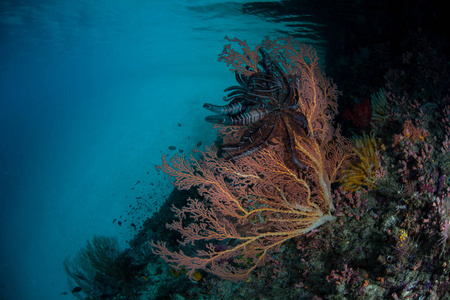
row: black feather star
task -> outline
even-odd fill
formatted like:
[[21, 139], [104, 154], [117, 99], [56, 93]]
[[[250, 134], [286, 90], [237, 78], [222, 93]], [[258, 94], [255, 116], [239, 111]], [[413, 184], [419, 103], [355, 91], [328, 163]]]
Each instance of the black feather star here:
[[309, 134], [306, 117], [298, 111], [298, 102], [294, 86], [295, 76], [287, 76], [280, 66], [272, 60], [266, 51], [260, 48], [259, 52], [262, 58], [259, 63], [261, 70], [247, 77], [236, 72], [236, 79], [239, 85], [229, 87], [225, 91], [230, 93], [223, 99], [231, 102], [227, 105], [221, 106], [205, 103], [203, 107], [217, 114], [205, 118], [207, 122], [233, 126], [247, 126], [239, 142], [235, 144], [226, 144], [221, 146], [222, 150], [226, 151], [229, 159], [248, 155], [255, 152], [264, 147], [282, 141], [289, 159], [298, 168], [303, 165], [296, 159], [294, 148], [294, 133], [302, 130], [304, 134]]

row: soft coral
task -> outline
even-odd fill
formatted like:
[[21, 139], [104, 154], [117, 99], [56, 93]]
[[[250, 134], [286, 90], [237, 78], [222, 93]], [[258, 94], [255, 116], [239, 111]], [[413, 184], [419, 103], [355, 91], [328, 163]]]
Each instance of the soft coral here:
[[368, 129], [370, 126], [372, 112], [371, 103], [369, 99], [365, 99], [359, 103], [355, 103], [353, 107], [353, 111], [352, 112], [349, 108], [345, 110], [343, 116], [346, 120], [352, 121], [354, 125], [362, 129]]

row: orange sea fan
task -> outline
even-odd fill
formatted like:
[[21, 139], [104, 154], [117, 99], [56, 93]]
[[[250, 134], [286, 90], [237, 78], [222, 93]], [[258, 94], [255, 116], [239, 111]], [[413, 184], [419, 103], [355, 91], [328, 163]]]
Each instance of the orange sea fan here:
[[[195, 188], [201, 198], [187, 200], [187, 205], [182, 208], [172, 207], [176, 219], [166, 227], [181, 234], [180, 245], [181, 249], [173, 251], [165, 241], [151, 241], [152, 251], [177, 271], [187, 270], [187, 276], [194, 279], [196, 272], [201, 270], [218, 276], [224, 279], [236, 281], [248, 279], [252, 272], [272, 259], [272, 254], [277, 253], [284, 242], [312, 231], [333, 219], [334, 206], [331, 188], [338, 176], [340, 169], [351, 155], [351, 146], [348, 140], [340, 134], [340, 129], [333, 126], [333, 118], [337, 111], [337, 90], [335, 85], [321, 70], [315, 49], [287, 37], [263, 42], [264, 51], [258, 46], [252, 52], [246, 42], [235, 39], [229, 41], [238, 42], [242, 49], [239, 53], [227, 45], [219, 58], [227, 62], [236, 75], [239, 86], [230, 88], [228, 96], [231, 105], [221, 106], [206, 104], [207, 108], [216, 114], [208, 120], [218, 121], [216, 127], [224, 143], [232, 143], [238, 154], [231, 157], [223, 157], [216, 146], [204, 148], [199, 159], [175, 155], [169, 160], [164, 156], [162, 165], [156, 168], [174, 178], [173, 183], [178, 189], [185, 190]], [[256, 121], [252, 113], [249, 117], [247, 109], [257, 114], [264, 112], [269, 116]], [[223, 151], [234, 150], [229, 147]]]

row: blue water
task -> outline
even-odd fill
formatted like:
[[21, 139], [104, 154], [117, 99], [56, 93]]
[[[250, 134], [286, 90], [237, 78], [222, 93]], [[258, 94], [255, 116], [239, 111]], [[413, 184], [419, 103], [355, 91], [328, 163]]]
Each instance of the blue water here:
[[[170, 191], [170, 183], [154, 171], [154, 165], [159, 163], [162, 153], [172, 154], [181, 149], [188, 153], [200, 140], [204, 146], [215, 139], [215, 132], [203, 119], [209, 113], [201, 108], [204, 102], [221, 103], [224, 88], [233, 83], [234, 77], [217, 58], [225, 42], [224, 35], [246, 39], [253, 47], [267, 35], [273, 36], [289, 32], [288, 24], [241, 13], [242, 2], [198, 1], [109, 1], [105, 0], [27, 1], [10, 0], [0, 3], [0, 299], [73, 299], [72, 295], [61, 295], [69, 289], [62, 265], [65, 256], [73, 255], [94, 235], [118, 236], [123, 248], [133, 233], [126, 225], [118, 226], [114, 219], [126, 214], [130, 204], [135, 205], [135, 186], [138, 181], [156, 196], [135, 215], [149, 216], [160, 205]], [[177, 151], [168, 150], [169, 146], [177, 146]]]

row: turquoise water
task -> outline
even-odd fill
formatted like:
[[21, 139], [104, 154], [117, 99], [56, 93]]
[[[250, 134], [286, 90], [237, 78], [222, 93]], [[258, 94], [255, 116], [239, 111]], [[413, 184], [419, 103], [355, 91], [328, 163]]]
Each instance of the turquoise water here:
[[[0, 207], [1, 236], [0, 261], [0, 299], [71, 299], [62, 263], [66, 256], [73, 255], [94, 235], [118, 236], [122, 245], [135, 233], [129, 228], [130, 218], [137, 222], [157, 209], [172, 188], [166, 179], [154, 171], [154, 165], [159, 163], [162, 153], [173, 154], [181, 149], [187, 152], [199, 143], [209, 144], [216, 138], [213, 129], [203, 119], [209, 113], [201, 107], [204, 102], [221, 104], [224, 88], [234, 83], [234, 76], [216, 59], [225, 43], [224, 36], [245, 38], [253, 47], [267, 35], [272, 36], [289, 33], [292, 23], [278, 22], [265, 17], [243, 13], [243, 2], [197, 1], [92, 1], [84, 0], [44, 1], [2, 1], [0, 8]], [[140, 195], [136, 187], [153, 195], [152, 200], [142, 205], [126, 219], [130, 205], [136, 206], [136, 196]], [[124, 224], [120, 227], [113, 219], [121, 220]], [[297, 32], [302, 24], [296, 23]], [[178, 150], [168, 150], [173, 145]]]

